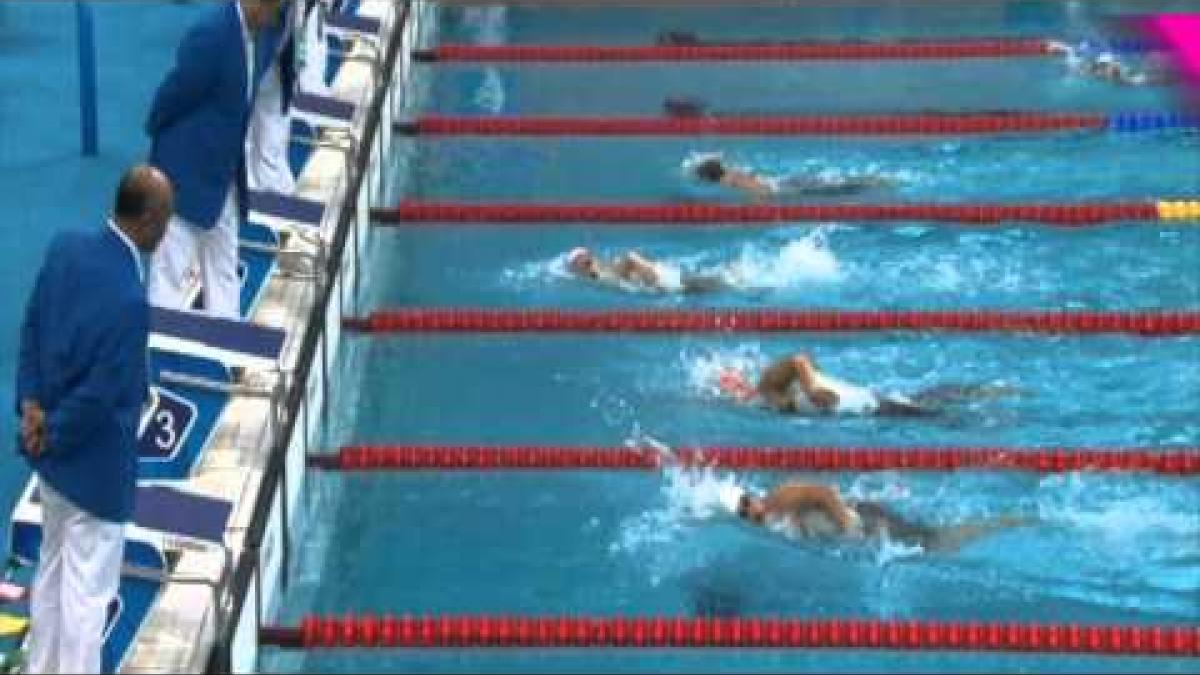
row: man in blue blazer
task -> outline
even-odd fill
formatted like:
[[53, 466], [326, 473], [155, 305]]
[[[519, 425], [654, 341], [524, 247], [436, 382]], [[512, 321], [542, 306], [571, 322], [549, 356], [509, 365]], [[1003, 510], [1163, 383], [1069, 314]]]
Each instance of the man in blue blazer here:
[[214, 9], [187, 33], [177, 52], [176, 63], [158, 88], [144, 126], [152, 141], [150, 162], [164, 170], [176, 189], [176, 214], [149, 271], [149, 295], [151, 303], [178, 310], [184, 306], [187, 276], [192, 264], [198, 264], [206, 311], [228, 319], [239, 317], [238, 228], [245, 215], [246, 175], [244, 153], [247, 127], [255, 88], [254, 34], [277, 21], [282, 0], [228, 0]]
[[30, 673], [100, 672], [107, 607], [118, 591], [123, 556], [125, 523], [132, 518], [137, 472], [136, 436], [147, 391], [146, 353], [149, 321], [142, 256], [153, 252], [162, 240], [172, 211], [172, 187], [160, 170], [143, 165], [132, 168], [120, 182], [114, 213], [106, 225], [87, 231], [73, 230], [59, 234], [50, 245], [27, 306], [22, 327], [16, 398], [21, 419], [19, 446], [37, 476], [43, 528], [38, 568], [32, 587]]

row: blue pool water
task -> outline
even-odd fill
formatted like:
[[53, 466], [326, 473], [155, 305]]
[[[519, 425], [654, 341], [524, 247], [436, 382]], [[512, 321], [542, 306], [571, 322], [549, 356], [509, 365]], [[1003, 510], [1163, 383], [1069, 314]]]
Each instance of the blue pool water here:
[[[881, 500], [921, 523], [951, 524], [1008, 514], [1034, 518], [1037, 524], [996, 534], [949, 555], [922, 554], [893, 546], [825, 548], [763, 536], [714, 513], [715, 492], [727, 482], [767, 489], [780, 475], [702, 473], [428, 473], [312, 477], [291, 592], [277, 620], [288, 624], [307, 612], [662, 614], [1195, 624], [1200, 618], [1200, 491], [1194, 479], [1123, 475], [1023, 475], [991, 472], [838, 474], [815, 476], [856, 497]], [[897, 334], [732, 336], [401, 336], [346, 339], [339, 357], [332, 443], [619, 444], [645, 433], [676, 445], [933, 445], [1194, 447], [1200, 439], [1200, 339]], [[617, 307], [1039, 308], [1196, 309], [1200, 302], [1200, 234], [1192, 227], [1133, 222], [1077, 232], [1032, 226], [958, 229], [917, 222], [796, 224], [761, 228], [619, 226], [439, 226], [376, 230], [364, 306]], [[1063, 201], [1181, 197], [1200, 193], [1197, 136], [1071, 134], [1045, 137], [907, 139], [432, 139], [398, 149], [396, 161], [410, 162], [405, 197], [459, 200], [659, 202], [737, 200], [687, 184], [678, 167], [691, 152], [716, 151], [770, 173], [876, 173], [897, 180], [894, 190], [861, 199], [916, 201]], [[714, 104], [803, 112], [1009, 107], [1111, 111], [1171, 104], [1165, 91], [1112, 89], [1078, 81], [1050, 62], [893, 63], [870, 71], [870, 86], [844, 87], [867, 76], [864, 64], [482, 68], [456, 66], [433, 69], [430, 110], [467, 114], [656, 113], [665, 92], [702, 96]], [[974, 10], [885, 7], [751, 10], [516, 9], [443, 16], [444, 41], [645, 43], [659, 29], [694, 29], [728, 37], [868, 37], [1083, 34], [1130, 5], [1011, 2]], [[714, 652], [451, 651], [267, 654], [266, 670], [465, 672], [725, 671], [1198, 672], [1197, 661], [1028, 655], [740, 651]], [[725, 365], [760, 369], [769, 359], [801, 348], [831, 373], [902, 394], [943, 383], [1004, 384], [1018, 394], [956, 405], [934, 420], [790, 419], [731, 406], [714, 395], [714, 375]], [[561, 255], [581, 242], [607, 255], [636, 247], [681, 267], [736, 275], [737, 290], [704, 298], [634, 294], [582, 286], [565, 277]]]

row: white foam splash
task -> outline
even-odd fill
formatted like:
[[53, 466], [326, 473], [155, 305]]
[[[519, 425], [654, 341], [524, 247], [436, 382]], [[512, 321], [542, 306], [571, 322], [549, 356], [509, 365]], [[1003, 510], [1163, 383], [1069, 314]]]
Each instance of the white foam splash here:
[[467, 7], [463, 9], [463, 19], [465, 24], [470, 27], [475, 34], [475, 39], [478, 44], [485, 45], [499, 45], [507, 42], [507, 8], [502, 6], [488, 6], [484, 7]]
[[504, 80], [497, 69], [487, 68], [484, 73], [483, 79], [473, 96], [473, 101], [478, 108], [487, 113], [495, 115], [504, 111], [506, 102], [506, 92]]
[[732, 488], [753, 489], [739, 481], [736, 474], [721, 472], [711, 467], [668, 467], [663, 470], [660, 491], [664, 504], [659, 508], [644, 512], [625, 520], [619, 529], [618, 539], [610, 547], [610, 551], [631, 554], [647, 549], [674, 543], [699, 523], [716, 519], [734, 518], [723, 505], [722, 494]]
[[762, 350], [761, 345], [748, 343], [729, 348], [708, 351], [698, 354], [685, 352], [680, 355], [681, 367], [685, 374], [687, 383], [690, 390], [704, 397], [721, 398], [723, 394], [719, 386], [719, 379], [722, 372], [730, 369], [742, 372], [748, 379], [753, 380], [757, 372], [767, 361], [767, 357]]
[[[709, 263], [714, 256], [706, 253], [655, 257], [670, 292], [681, 292], [684, 278], [689, 276], [718, 277], [733, 290], [756, 291], [784, 288], [812, 282], [835, 282], [844, 278], [839, 262], [827, 245], [828, 233], [832, 228], [823, 226], [778, 246], [755, 243], [744, 243], [733, 259], [723, 263]], [[507, 283], [519, 288], [528, 288], [541, 283], [575, 280], [567, 264], [567, 253], [563, 252], [548, 259], [538, 260], [505, 269], [502, 274]], [[628, 292], [653, 293], [660, 292], [636, 284], [620, 283], [617, 287]], [[610, 258], [616, 252], [597, 250], [593, 252], [600, 259]]]
[[833, 282], [841, 280], [843, 276], [838, 260], [828, 246], [828, 229], [819, 227], [805, 237], [787, 242], [780, 248], [769, 248], [760, 244], [744, 244], [737, 257], [721, 270], [728, 284], [741, 288], [783, 288], [814, 281]]
[[538, 260], [525, 263], [515, 267], [505, 268], [501, 273], [506, 282], [520, 289], [526, 289], [543, 283], [548, 280], [558, 280], [570, 278], [572, 275], [568, 272], [566, 264], [566, 254], [564, 253], [548, 260]]
[[1100, 476], [1086, 476], [1080, 473], [1048, 476], [1040, 481], [1037, 502], [1040, 519], [1069, 525], [1099, 534], [1111, 542], [1126, 542], [1142, 538], [1160, 540], [1172, 538], [1200, 540], [1200, 514], [1195, 509], [1195, 503], [1185, 504], [1183, 496], [1166, 492], [1148, 493], [1139, 485], [1116, 477]]

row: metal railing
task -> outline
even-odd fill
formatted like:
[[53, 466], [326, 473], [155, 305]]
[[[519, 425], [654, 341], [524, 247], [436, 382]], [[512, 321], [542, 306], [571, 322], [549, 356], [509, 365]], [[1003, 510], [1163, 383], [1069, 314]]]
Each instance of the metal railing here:
[[[324, 282], [317, 285], [315, 299], [308, 316], [292, 378], [281, 407], [283, 418], [281, 431], [275, 436], [253, 506], [241, 553], [236, 562], [225, 601], [229, 604], [227, 611], [219, 612], [222, 622], [217, 627], [217, 639], [208, 663], [208, 672], [232, 672], [234, 639], [250, 592], [257, 595], [256, 623], [261, 621], [262, 595], [260, 567], [262, 563], [262, 547], [275, 499], [282, 494], [282, 530], [285, 534], [281, 554], [281, 580], [285, 587], [288, 564], [287, 459], [290, 442], [297, 429], [297, 422], [303, 409], [314, 362], [318, 359], [318, 347], [326, 344], [323, 339], [334, 288], [342, 270], [342, 262], [352, 230], [357, 230], [360, 191], [366, 189], [372, 152], [359, 152], [354, 160], [345, 201], [324, 264]], [[391, 99], [390, 82], [385, 79], [383, 85], [375, 87], [365, 121], [360, 148], [370, 148], [380, 133], [383, 109]], [[382, 73], [393, 74], [405, 38], [404, 32], [412, 11], [412, 0], [402, 0], [399, 19], [396, 23], [383, 60]], [[328, 381], [328, 359], [322, 357], [323, 379]], [[356, 246], [353, 252], [357, 270], [359, 253]]]

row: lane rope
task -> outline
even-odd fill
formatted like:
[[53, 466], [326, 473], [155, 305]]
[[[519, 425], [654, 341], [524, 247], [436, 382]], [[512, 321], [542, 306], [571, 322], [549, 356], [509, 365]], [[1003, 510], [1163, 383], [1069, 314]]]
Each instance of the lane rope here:
[[520, 647], [529, 648], [825, 648], [942, 651], [1006, 651], [1190, 657], [1200, 655], [1200, 627], [1191, 626], [1046, 624], [1010, 622], [981, 622], [755, 618], [533, 616], [427, 615], [379, 616], [346, 614], [341, 616], [307, 616], [296, 626], [267, 626], [259, 631], [259, 643], [289, 649]]
[[414, 60], [421, 62], [546, 62], [569, 63], [671, 61], [715, 61], [939, 59], [1017, 57], [1042, 57], [1055, 55], [1048, 39], [985, 38], [979, 39], [860, 42], [699, 43], [693, 44], [625, 45], [494, 45], [444, 44], [431, 50], [418, 50], [413, 53]]
[[1126, 133], [1200, 127], [1200, 119], [1188, 114], [1159, 112], [1103, 114], [1069, 113], [1013, 112], [859, 115], [749, 115], [632, 117], [512, 116], [464, 116], [430, 115], [394, 125], [398, 133], [413, 136], [667, 136], [724, 135], [791, 136], [802, 135], [957, 135], [1105, 130]]
[[898, 330], [993, 331], [1090, 334], [1109, 333], [1131, 333], [1146, 336], [1170, 336], [1200, 333], [1200, 312], [1008, 311], [929, 311], [735, 310], [588, 310], [462, 308], [413, 308], [375, 311], [364, 317], [349, 317], [342, 320], [345, 328], [365, 333], [430, 332], [531, 333], [640, 333], [860, 331]]
[[[1140, 448], [1090, 448], [912, 447], [867, 448], [863, 447], [709, 447], [705, 448], [675, 448], [672, 452], [681, 465], [693, 467], [708, 466], [726, 469], [784, 471], [863, 471], [908, 470], [945, 471], [964, 469], [1006, 470], [1051, 473], [1078, 471], [1140, 471], [1179, 476], [1200, 474], [1200, 447], [1165, 451]], [[307, 466], [326, 471], [361, 472], [441, 470], [619, 470], [652, 471], [663, 468], [656, 453], [630, 447], [374, 445], [342, 447], [336, 453], [309, 455]]]
[[371, 217], [377, 224], [388, 225], [431, 223], [445, 224], [460, 223], [523, 224], [548, 223], [627, 224], [760, 225], [788, 222], [928, 222], [969, 225], [998, 225], [1012, 223], [1041, 223], [1065, 227], [1083, 227], [1123, 221], [1200, 221], [1200, 200], [1058, 204], [851, 203], [835, 204], [676, 204], [550, 203], [483, 203], [406, 200], [396, 206], [371, 209]]

